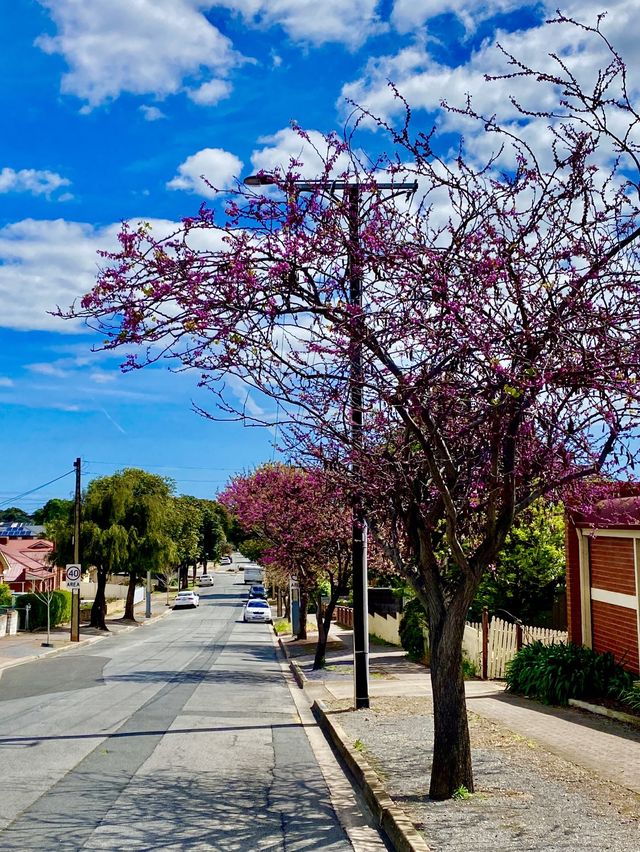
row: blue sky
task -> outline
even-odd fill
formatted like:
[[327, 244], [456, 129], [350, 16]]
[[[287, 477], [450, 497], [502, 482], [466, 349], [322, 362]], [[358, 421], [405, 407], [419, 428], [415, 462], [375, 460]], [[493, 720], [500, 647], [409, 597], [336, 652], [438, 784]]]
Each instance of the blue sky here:
[[[82, 457], [87, 476], [108, 474], [124, 466], [137, 466], [176, 478], [178, 491], [209, 497], [233, 474], [273, 457], [270, 432], [205, 421], [191, 411], [191, 401], [207, 406], [193, 376], [157, 368], [122, 375], [117, 355], [91, 351], [96, 339], [89, 331], [49, 316], [56, 303], [65, 306], [91, 288], [98, 262], [96, 250], [111, 248], [122, 219], [170, 222], [195, 212], [209, 191], [199, 178], [204, 172], [218, 187], [299, 154], [300, 141], [288, 128], [293, 119], [312, 132], [342, 129], [349, 96], [387, 118], [396, 110], [386, 82], [393, 79], [426, 123], [443, 96], [458, 102], [471, 90], [487, 112], [507, 104], [505, 84], [486, 85], [482, 73], [503, 67], [493, 44], [496, 38], [533, 61], [543, 61], [548, 49], [575, 53], [588, 68], [597, 58], [580, 54], [582, 46], [540, 25], [557, 7], [498, 0], [473, 5], [457, 0], [128, 0], [16, 0], [4, 10], [0, 47], [2, 133], [0, 139], [0, 419], [3, 455], [0, 503], [35, 508], [53, 496], [68, 496], [73, 485], [71, 476], [20, 500], [12, 498], [71, 470], [74, 457]], [[609, 3], [609, 31], [616, 44], [633, 57], [638, 27], [630, 4]], [[588, 1], [562, 8], [590, 21], [603, 7]], [[365, 131], [373, 148], [379, 144], [379, 134]]]

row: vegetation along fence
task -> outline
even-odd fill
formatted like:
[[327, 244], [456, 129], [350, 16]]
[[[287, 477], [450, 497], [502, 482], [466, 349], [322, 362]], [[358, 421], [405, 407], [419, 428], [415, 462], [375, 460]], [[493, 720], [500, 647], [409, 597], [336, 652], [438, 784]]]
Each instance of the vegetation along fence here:
[[[569, 638], [567, 632], [510, 623], [496, 617], [490, 619], [486, 615], [482, 622], [467, 622], [464, 633], [463, 648], [465, 655], [474, 665], [479, 676], [485, 679], [500, 679], [505, 677], [507, 664], [522, 646], [539, 640], [545, 644], [565, 644]], [[386, 617], [369, 613], [369, 632], [374, 633], [395, 644], [401, 644], [398, 633], [399, 618]], [[338, 606], [335, 611], [334, 617], [337, 623], [345, 627], [353, 627], [353, 611], [350, 607]], [[428, 635], [425, 635], [425, 643], [428, 648]]]
[[[485, 679], [504, 678], [506, 674], [506, 665], [523, 645], [530, 644], [535, 641], [540, 641], [546, 644], [566, 644], [568, 637], [568, 632], [508, 623], [494, 616], [490, 621], [486, 618], [484, 630], [482, 622], [466, 624], [463, 642], [463, 649], [466, 655]], [[487, 650], [483, 656], [483, 645]]]

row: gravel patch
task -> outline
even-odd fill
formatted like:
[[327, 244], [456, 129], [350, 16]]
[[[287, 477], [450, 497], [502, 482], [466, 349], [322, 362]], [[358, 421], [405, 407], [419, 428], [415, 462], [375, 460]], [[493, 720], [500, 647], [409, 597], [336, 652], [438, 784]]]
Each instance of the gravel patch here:
[[373, 698], [370, 710], [352, 711], [348, 702], [333, 701], [329, 705], [352, 745], [360, 740], [359, 749], [379, 775], [389, 794], [414, 822], [434, 852], [592, 852], [640, 852], [640, 796], [603, 779], [548, 752], [536, 744], [474, 714], [469, 713], [476, 792], [467, 799], [434, 803], [428, 797], [433, 731], [432, 708], [428, 698]]

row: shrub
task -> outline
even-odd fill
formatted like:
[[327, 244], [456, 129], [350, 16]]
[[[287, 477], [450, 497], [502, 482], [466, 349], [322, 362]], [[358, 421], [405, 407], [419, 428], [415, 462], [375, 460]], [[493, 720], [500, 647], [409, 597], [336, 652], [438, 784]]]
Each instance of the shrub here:
[[640, 687], [632, 687], [630, 688], [625, 688], [620, 692], [619, 697], [620, 701], [632, 710], [636, 712], [640, 712]]
[[[31, 604], [29, 626], [32, 631], [47, 626], [47, 606], [46, 601], [36, 594], [29, 593], [20, 596], [18, 606], [22, 609], [27, 603]], [[55, 590], [52, 595], [50, 610], [50, 623], [52, 627], [70, 620], [71, 614], [71, 593], [66, 590]]]
[[4, 583], [0, 583], [0, 607], [10, 607], [12, 604], [12, 593], [10, 587]]
[[593, 697], [617, 697], [623, 689], [632, 687], [632, 676], [619, 665], [611, 653], [599, 654], [590, 649], [571, 644], [566, 645], [560, 644], [545, 645], [540, 642], [535, 642], [522, 648], [508, 665], [506, 678], [508, 690], [552, 704], [566, 705], [570, 698]]
[[425, 643], [423, 630], [427, 625], [426, 613], [419, 599], [415, 598], [408, 603], [404, 610], [400, 623], [399, 631], [401, 643], [409, 658], [413, 660], [417, 660], [422, 659], [425, 655]]

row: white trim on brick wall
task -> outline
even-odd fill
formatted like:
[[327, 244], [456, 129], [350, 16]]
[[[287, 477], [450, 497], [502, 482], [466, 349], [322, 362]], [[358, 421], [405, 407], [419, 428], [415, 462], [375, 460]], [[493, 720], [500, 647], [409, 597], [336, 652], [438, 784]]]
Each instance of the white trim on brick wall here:
[[625, 539], [640, 539], [640, 529], [630, 529], [626, 528], [622, 529], [593, 529], [585, 527], [577, 529], [585, 536], [592, 537], [611, 537]]
[[592, 587], [591, 590], [591, 599], [596, 601], [634, 610], [638, 610], [638, 601], [636, 596], [632, 595], [615, 592], [608, 590]]
[[580, 597], [581, 605], [581, 621], [582, 643], [585, 646], [591, 648], [592, 644], [591, 601], [589, 593], [591, 585], [590, 578], [589, 537], [581, 529], [577, 529], [579, 554]]

